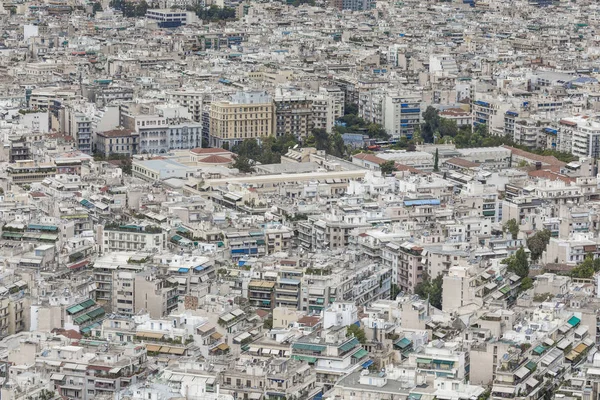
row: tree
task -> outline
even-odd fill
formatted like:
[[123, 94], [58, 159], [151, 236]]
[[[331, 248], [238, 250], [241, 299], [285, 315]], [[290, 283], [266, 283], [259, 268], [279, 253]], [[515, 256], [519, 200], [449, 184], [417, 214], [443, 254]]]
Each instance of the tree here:
[[507, 271], [514, 273], [522, 278], [528, 277], [529, 273], [529, 265], [526, 253], [522, 245], [517, 252], [506, 259], [502, 260], [502, 264], [507, 265]]
[[540, 258], [544, 251], [545, 251], [551, 237], [551, 230], [545, 229], [534, 234], [534, 235], [527, 239], [527, 247], [529, 248], [531, 256], [531, 261], [536, 262]]
[[264, 320], [263, 324], [263, 328], [267, 329], [269, 330], [273, 328], [273, 318], [274, 317], [270, 316], [268, 318]]
[[511, 234], [513, 239], [517, 239], [517, 238], [519, 231], [519, 226], [516, 220], [513, 218], [506, 222], [503, 227], [503, 232], [507, 232], [507, 231]]
[[520, 284], [519, 291], [522, 292], [530, 289], [533, 288], [533, 279], [529, 277], [524, 277], [526, 278], [523, 278]]
[[94, 2], [92, 11], [94, 15], [98, 12], [102, 12], [103, 10], [102, 5], [98, 2]]
[[314, 147], [318, 150], [328, 150], [329, 148], [329, 135], [328, 135], [326, 130], [324, 129], [313, 129], [312, 132], [312, 136], [314, 140]]
[[434, 307], [440, 309], [442, 308], [442, 294], [443, 276], [439, 275], [432, 279], [424, 272], [423, 281], [416, 285], [414, 289], [414, 293], [418, 295], [424, 299], [429, 299], [429, 303]]
[[434, 172], [438, 172], [439, 170], [439, 155], [437, 147], [436, 150], [434, 160]]
[[233, 168], [235, 168], [244, 173], [249, 173], [254, 171], [254, 162], [244, 156], [238, 156], [233, 164]]
[[392, 284], [390, 290], [390, 299], [394, 301], [400, 292], [400, 289], [398, 285], [396, 284]]
[[382, 175], [386, 176], [397, 170], [395, 166], [395, 161], [391, 160], [381, 163], [379, 166]]
[[222, 148], [225, 150], [229, 150], [230, 146], [229, 147], [229, 142], [225, 142], [222, 144]]
[[429, 143], [433, 143], [434, 134], [439, 130], [440, 122], [439, 111], [435, 108], [429, 105], [423, 113], [423, 117], [424, 123], [421, 130], [421, 136], [424, 141]]
[[595, 272], [596, 272], [595, 263], [591, 254], [588, 254], [582, 263], [576, 267], [572, 269], [570, 273], [571, 277], [576, 278], [586, 278], [588, 279], [593, 277]]
[[349, 337], [353, 336], [363, 345], [366, 341], [366, 336], [364, 330], [357, 325], [356, 324], [352, 324], [348, 326], [347, 327], [347, 332], [346, 336]]
[[346, 154], [346, 149], [344, 141], [340, 133], [336, 132], [331, 136], [329, 145], [329, 149], [328, 153], [334, 156], [338, 157], [342, 157]]

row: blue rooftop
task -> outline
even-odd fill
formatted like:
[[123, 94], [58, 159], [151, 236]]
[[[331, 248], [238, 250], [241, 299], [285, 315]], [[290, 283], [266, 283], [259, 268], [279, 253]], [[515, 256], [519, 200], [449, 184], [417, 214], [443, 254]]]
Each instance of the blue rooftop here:
[[412, 206], [431, 205], [440, 205], [440, 200], [438, 199], [419, 199], [415, 200], [404, 200], [404, 206]]

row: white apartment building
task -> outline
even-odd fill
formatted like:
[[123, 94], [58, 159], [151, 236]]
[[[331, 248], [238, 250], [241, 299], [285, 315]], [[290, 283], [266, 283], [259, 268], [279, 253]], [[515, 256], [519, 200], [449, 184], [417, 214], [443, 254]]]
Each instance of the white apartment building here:
[[137, 251], [146, 250], [151, 251], [154, 249], [162, 250], [166, 249], [167, 240], [167, 236], [163, 229], [159, 227], [148, 225], [139, 225], [131, 224], [119, 225], [115, 224], [110, 226], [102, 226], [98, 227], [98, 236], [99, 250], [101, 253], [113, 251]]
[[187, 108], [192, 118], [196, 122], [202, 122], [203, 107], [205, 103], [210, 103], [211, 99], [211, 95], [200, 91], [192, 90], [174, 90], [172, 91], [166, 91], [166, 97], [167, 101], [183, 106]]
[[388, 92], [385, 96], [384, 103], [384, 126], [388, 133], [395, 138], [406, 137], [411, 140], [416, 128], [420, 126], [424, 106], [420, 94], [392, 93]]
[[600, 122], [598, 119], [587, 116], [579, 116], [575, 117], [562, 119], [560, 123], [565, 133], [569, 130], [572, 134], [572, 144], [570, 152], [574, 155], [582, 157], [583, 156], [596, 158], [600, 157]]

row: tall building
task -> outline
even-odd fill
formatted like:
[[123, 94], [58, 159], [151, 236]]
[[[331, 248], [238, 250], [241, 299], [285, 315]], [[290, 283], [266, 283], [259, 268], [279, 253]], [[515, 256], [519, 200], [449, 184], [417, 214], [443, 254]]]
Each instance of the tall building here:
[[279, 90], [274, 99], [276, 125], [275, 126], [277, 136], [281, 136], [290, 134], [300, 138], [304, 138], [309, 136], [313, 127], [312, 108], [312, 101], [309, 96], [302, 93], [284, 92]]
[[230, 147], [246, 139], [254, 138], [258, 139], [270, 136], [275, 133], [274, 122], [274, 106], [271, 97], [265, 92], [253, 91], [255, 92], [239, 92], [232, 96], [231, 101], [220, 101], [212, 103], [210, 109], [210, 145], [214, 147], [222, 147], [224, 143], [228, 143]]
[[371, 0], [331, 0], [330, 2], [331, 6], [340, 10], [363, 11], [371, 9], [375, 7], [375, 1]]
[[405, 137], [411, 139], [415, 130], [420, 126], [423, 107], [420, 95], [397, 93], [386, 93], [384, 101], [384, 125], [388, 133], [395, 138]]

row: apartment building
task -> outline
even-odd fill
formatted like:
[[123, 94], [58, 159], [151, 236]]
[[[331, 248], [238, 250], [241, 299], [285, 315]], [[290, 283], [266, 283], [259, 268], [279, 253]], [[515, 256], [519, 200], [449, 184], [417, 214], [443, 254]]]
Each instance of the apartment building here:
[[158, 319], [169, 314], [178, 307], [178, 299], [177, 282], [172, 282], [169, 280], [159, 277], [150, 271], [144, 271], [139, 273], [135, 274], [134, 287], [134, 307], [135, 313], [143, 311], [147, 312], [151, 318]]
[[228, 144], [230, 148], [246, 139], [252, 138], [260, 140], [262, 138], [274, 135], [276, 131], [275, 126], [275, 109], [271, 96], [264, 92], [239, 92], [232, 96], [230, 101], [218, 101], [211, 103], [210, 110], [210, 145], [214, 147], [223, 147], [224, 142]]
[[116, 129], [114, 130], [100, 132], [96, 132], [94, 147], [95, 152], [105, 157], [112, 155], [131, 156], [138, 153], [139, 139], [139, 133], [133, 130], [125, 129]]
[[306, 138], [310, 135], [313, 128], [313, 120], [312, 116], [313, 110], [313, 102], [309, 95], [299, 93], [278, 91], [274, 97], [275, 121], [275, 133], [277, 136], [290, 135], [300, 138]]
[[154, 249], [165, 249], [167, 241], [166, 234], [162, 228], [151, 225], [146, 225], [126, 224], [122, 225], [116, 224], [106, 224], [108, 225], [98, 227], [97, 233], [98, 237], [99, 249], [101, 253], [115, 251], [133, 251], [146, 250], [151, 251]]
[[422, 113], [424, 110], [421, 98], [419, 94], [395, 93], [387, 92], [384, 101], [384, 125], [387, 132], [395, 138], [405, 137], [411, 139], [415, 129], [420, 126]]
[[177, 104], [186, 107], [194, 122], [202, 122], [203, 120], [204, 105], [210, 102], [212, 97], [210, 93], [193, 90], [171, 90], [166, 92], [166, 99], [170, 102]]

